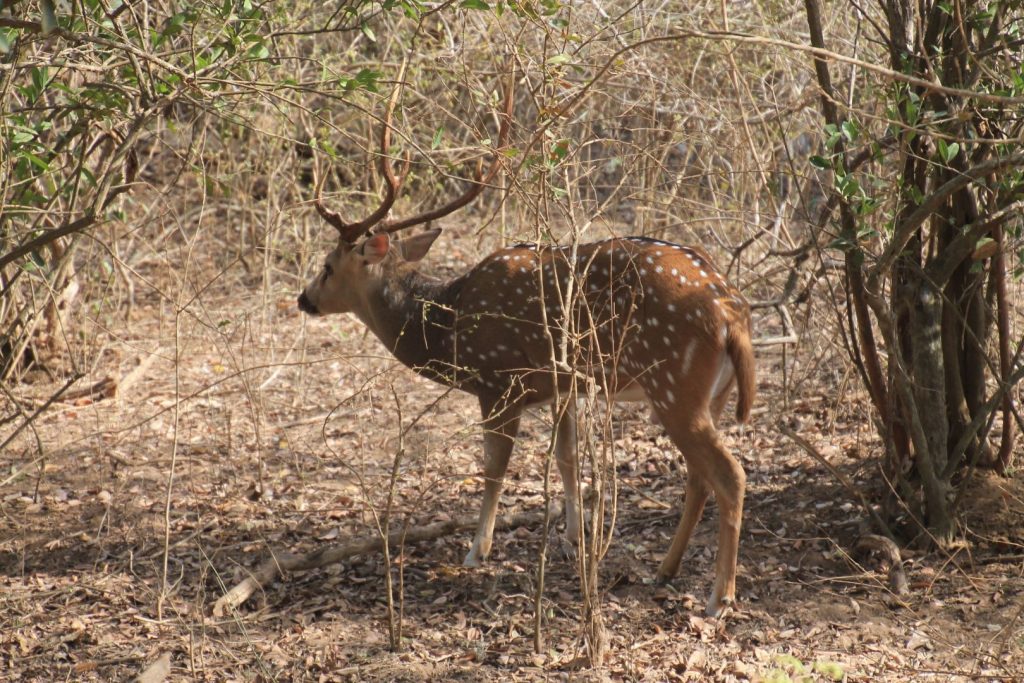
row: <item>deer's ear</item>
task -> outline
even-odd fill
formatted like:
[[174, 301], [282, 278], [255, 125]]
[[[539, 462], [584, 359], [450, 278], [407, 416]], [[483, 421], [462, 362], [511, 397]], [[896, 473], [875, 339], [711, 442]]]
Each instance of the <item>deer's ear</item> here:
[[403, 239], [399, 242], [401, 249], [402, 256], [406, 261], [413, 262], [421, 260], [428, 252], [434, 242], [441, 232], [441, 228], [435, 228]]
[[387, 254], [390, 248], [390, 236], [386, 233], [379, 233], [372, 236], [365, 241], [360, 249], [360, 253], [369, 265], [376, 264], [383, 260]]

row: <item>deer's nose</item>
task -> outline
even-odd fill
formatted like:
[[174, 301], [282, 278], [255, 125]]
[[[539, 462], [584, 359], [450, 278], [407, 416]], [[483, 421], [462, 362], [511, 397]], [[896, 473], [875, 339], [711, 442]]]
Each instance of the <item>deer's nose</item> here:
[[297, 302], [299, 309], [304, 312], [311, 315], [319, 315], [319, 312], [317, 308], [309, 299], [304, 291], [298, 296]]

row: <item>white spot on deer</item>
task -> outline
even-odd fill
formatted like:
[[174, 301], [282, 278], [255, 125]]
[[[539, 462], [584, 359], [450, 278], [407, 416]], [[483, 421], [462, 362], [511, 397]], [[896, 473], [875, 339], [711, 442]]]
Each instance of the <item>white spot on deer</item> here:
[[[655, 253], [656, 256], [660, 256], [662, 255], [662, 251], [660, 250], [656, 250]], [[659, 242], [656, 243], [660, 244], [664, 244], [665, 243]]]
[[675, 397], [671, 389], [666, 389], [666, 396], [670, 404], [675, 402]]
[[703, 278], [707, 278], [707, 274], [706, 271], [702, 270], [700, 272], [700, 276]]
[[683, 363], [680, 372], [681, 376], [685, 377], [689, 372], [695, 354], [697, 343], [695, 339], [690, 339], [688, 342], [684, 352]]
[[677, 276], [678, 274], [678, 269], [674, 268], [671, 269], [671, 273], [673, 276]]
[[687, 282], [687, 278], [684, 276], [680, 276], [679, 279], [681, 284], [686, 284]]
[[667, 303], [667, 310], [670, 312], [675, 312], [676, 308], [675, 304], [671, 303]]
[[648, 264], [654, 264], [653, 259], [651, 256], [647, 256], [646, 259], [645, 259]]
[[647, 271], [643, 268], [642, 267], [639, 271], [640, 276], [645, 276]]
[[673, 323], [669, 323], [667, 324], [667, 328], [670, 332], [674, 332], [676, 329], [674, 324]]
[[656, 317], [649, 317], [647, 321], [649, 325], [654, 326], [654, 327], [658, 326], [658, 321]]
[[668, 347], [671, 343], [671, 339], [667, 336], [663, 336], [663, 343]]
[[654, 272], [659, 273], [663, 272], [663, 268], [661, 265], [657, 265]]
[[650, 349], [650, 347], [649, 343], [647, 339], [643, 339], [642, 341], [642, 345], [643, 345], [645, 349]]

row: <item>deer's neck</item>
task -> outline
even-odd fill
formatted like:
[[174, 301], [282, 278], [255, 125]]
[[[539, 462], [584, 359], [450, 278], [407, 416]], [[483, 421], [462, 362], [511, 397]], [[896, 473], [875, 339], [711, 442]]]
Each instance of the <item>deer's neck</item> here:
[[382, 279], [381, 286], [371, 293], [367, 308], [360, 317], [398, 360], [422, 374], [438, 379], [435, 372], [439, 365], [450, 365], [454, 322], [453, 307], [461, 279], [445, 282], [425, 276], [410, 268], [386, 274]]

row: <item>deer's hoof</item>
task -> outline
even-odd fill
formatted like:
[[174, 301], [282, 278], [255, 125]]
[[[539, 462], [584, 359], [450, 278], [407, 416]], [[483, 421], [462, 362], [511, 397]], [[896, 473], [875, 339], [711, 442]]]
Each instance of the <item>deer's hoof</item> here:
[[732, 610], [735, 600], [731, 597], [726, 597], [719, 599], [712, 597], [705, 610], [708, 617], [719, 618], [723, 616]]

